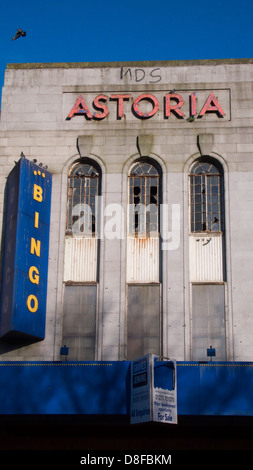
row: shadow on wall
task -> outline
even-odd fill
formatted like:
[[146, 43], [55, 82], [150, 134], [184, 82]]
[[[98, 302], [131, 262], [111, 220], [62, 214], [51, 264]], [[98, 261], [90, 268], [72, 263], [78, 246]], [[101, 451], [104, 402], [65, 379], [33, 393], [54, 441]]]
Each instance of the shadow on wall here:
[[58, 362], [14, 363], [10, 368], [8, 362], [1, 363], [0, 386], [0, 414], [49, 414], [80, 415], [85, 414], [89, 415], [100, 414], [105, 415], [109, 414], [122, 415], [128, 414], [129, 398], [129, 362]]

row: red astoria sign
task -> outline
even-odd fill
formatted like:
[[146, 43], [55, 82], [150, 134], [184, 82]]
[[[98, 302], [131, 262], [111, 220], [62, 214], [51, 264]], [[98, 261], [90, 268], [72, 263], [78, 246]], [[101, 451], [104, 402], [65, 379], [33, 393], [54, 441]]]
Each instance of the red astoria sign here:
[[[121, 119], [124, 115], [124, 103], [127, 101], [132, 103], [131, 111], [135, 117], [142, 119], [148, 119], [153, 117], [161, 107], [161, 102], [155, 95], [147, 93], [133, 98], [131, 94], [113, 94], [109, 96], [103, 94], [97, 95], [94, 99], [92, 104], [93, 110], [90, 110], [85, 100], [82, 95], [79, 96], [66, 119], [69, 120], [76, 116], [84, 115], [87, 120], [102, 120], [109, 114], [108, 103], [115, 100], [117, 104], [116, 119]], [[216, 96], [211, 92], [202, 104], [199, 111], [197, 111], [197, 96], [195, 92], [191, 92], [188, 97], [188, 117], [196, 118], [200, 118], [209, 113], [216, 114], [217, 117], [222, 118], [226, 115]], [[165, 119], [170, 117], [171, 113], [179, 119], [184, 119], [187, 117], [185, 114], [186, 100], [178, 93], [171, 92], [166, 94], [163, 98], [163, 114]], [[148, 111], [142, 109], [142, 105], [147, 106], [147, 102], [152, 109]]]

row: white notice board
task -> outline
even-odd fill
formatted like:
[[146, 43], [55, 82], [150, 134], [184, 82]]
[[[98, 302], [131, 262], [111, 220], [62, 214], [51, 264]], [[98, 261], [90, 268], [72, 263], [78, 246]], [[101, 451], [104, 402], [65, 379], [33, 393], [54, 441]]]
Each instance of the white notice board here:
[[177, 424], [177, 386], [176, 363], [174, 359], [163, 360], [157, 356], [149, 354], [131, 361], [131, 375], [130, 420], [131, 424], [153, 421], [173, 424]]

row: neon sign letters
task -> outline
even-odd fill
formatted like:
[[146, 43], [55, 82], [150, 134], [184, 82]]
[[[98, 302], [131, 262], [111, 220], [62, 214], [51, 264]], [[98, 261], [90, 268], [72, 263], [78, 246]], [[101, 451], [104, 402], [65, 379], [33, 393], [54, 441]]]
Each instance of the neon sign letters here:
[[[163, 100], [157, 98], [154, 94], [146, 93], [133, 98], [131, 94], [111, 94], [110, 96], [103, 94], [97, 95], [92, 102], [93, 111], [88, 105], [84, 97], [80, 94], [66, 118], [66, 120], [70, 120], [75, 116], [83, 116], [88, 120], [102, 120], [108, 116], [110, 112], [109, 110], [110, 102], [112, 101], [116, 102], [116, 119], [121, 120], [125, 114], [125, 102], [131, 103], [131, 112], [136, 118], [143, 119], [149, 119], [156, 115], [159, 111], [163, 111], [164, 119], [169, 119], [172, 114], [178, 119], [187, 119], [187, 117], [201, 119], [202, 117], [211, 113], [216, 115], [219, 118], [224, 118], [226, 114], [214, 92], [210, 92], [208, 96], [202, 104], [199, 111], [197, 111], [197, 93], [193, 92], [190, 93], [187, 100], [181, 94], [174, 92], [164, 94]], [[149, 102], [150, 111], [143, 110], [142, 105], [147, 105]], [[186, 113], [187, 102], [188, 100], [188, 117]]]

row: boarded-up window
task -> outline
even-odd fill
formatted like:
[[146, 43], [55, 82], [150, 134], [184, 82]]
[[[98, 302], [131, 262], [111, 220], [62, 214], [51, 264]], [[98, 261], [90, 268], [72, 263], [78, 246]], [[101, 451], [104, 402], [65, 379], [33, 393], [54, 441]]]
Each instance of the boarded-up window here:
[[149, 353], [160, 355], [160, 285], [128, 285], [128, 308], [127, 341], [127, 359], [130, 360]]
[[208, 360], [207, 354], [207, 350], [211, 345], [216, 351], [215, 360], [226, 360], [225, 304], [225, 285], [221, 284], [196, 284], [192, 286], [192, 359], [199, 361]]
[[68, 360], [95, 360], [95, 348], [96, 326], [96, 301], [97, 285], [72, 285], [70, 286], [65, 286], [64, 315], [63, 326], [63, 342], [69, 349]]

